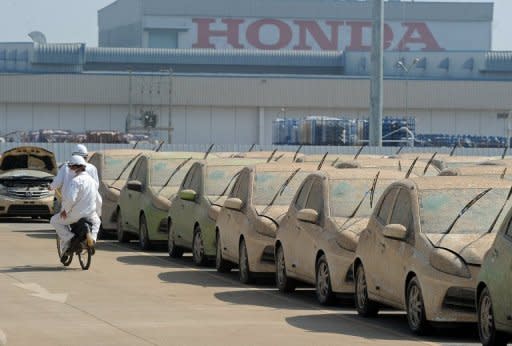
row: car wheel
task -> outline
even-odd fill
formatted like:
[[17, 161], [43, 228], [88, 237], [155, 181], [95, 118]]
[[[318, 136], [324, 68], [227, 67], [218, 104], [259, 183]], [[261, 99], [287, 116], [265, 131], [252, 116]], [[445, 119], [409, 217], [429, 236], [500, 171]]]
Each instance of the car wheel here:
[[245, 241], [243, 238], [240, 242], [239, 249], [239, 279], [241, 283], [247, 284], [251, 282], [252, 280], [252, 274], [249, 267], [247, 250], [246, 246]]
[[369, 299], [368, 294], [367, 284], [365, 275], [365, 271], [363, 265], [358, 265], [356, 270], [355, 283], [355, 303], [358, 314], [364, 317], [375, 317], [378, 313], [378, 304], [375, 302]]
[[140, 218], [139, 225], [139, 246], [142, 250], [146, 251], [151, 249], [151, 243], [149, 237], [146, 219], [143, 213]]
[[119, 210], [117, 216], [117, 238], [119, 242], [124, 243], [128, 242], [129, 240], [128, 234], [124, 231], [123, 226], [123, 221], [122, 217], [121, 210]]
[[183, 254], [183, 249], [175, 244], [174, 237], [174, 233], [171, 220], [169, 220], [168, 225], [168, 252], [170, 257], [173, 258], [181, 258]]
[[284, 252], [282, 246], [277, 247], [276, 262], [276, 284], [278, 289], [282, 292], [293, 292], [295, 289], [295, 281], [287, 276]]
[[222, 248], [221, 239], [219, 234], [217, 231], [216, 242], [216, 260], [215, 262], [216, 270], [221, 273], [226, 273], [230, 271], [232, 267], [230, 263], [223, 259], [222, 254]]
[[478, 304], [477, 308], [478, 314], [478, 329], [481, 343], [485, 346], [496, 345], [507, 345], [507, 341], [506, 335], [496, 330], [495, 323], [492, 300], [489, 291], [487, 287], [485, 287], [482, 292], [478, 300]]
[[329, 269], [327, 261], [325, 255], [322, 255], [318, 260], [316, 266], [316, 293], [317, 299], [321, 305], [329, 305], [333, 303], [334, 299], [334, 295], [332, 289]]
[[418, 335], [423, 335], [428, 331], [429, 327], [428, 321], [426, 319], [425, 309], [424, 302], [420, 285], [417, 277], [413, 277], [409, 282], [407, 286], [406, 304], [407, 314], [407, 320], [410, 328], [412, 332]]
[[204, 252], [204, 247], [201, 234], [201, 229], [197, 226], [194, 231], [194, 233], [192, 247], [193, 260], [196, 265], [201, 266], [205, 265], [207, 260], [207, 259]]

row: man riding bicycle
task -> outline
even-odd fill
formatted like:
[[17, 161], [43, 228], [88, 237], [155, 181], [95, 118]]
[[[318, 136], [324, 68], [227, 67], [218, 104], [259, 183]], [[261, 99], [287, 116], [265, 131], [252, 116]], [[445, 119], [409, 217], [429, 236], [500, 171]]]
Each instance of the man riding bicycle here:
[[[98, 188], [97, 184], [93, 178], [85, 172], [86, 164], [84, 158], [78, 155], [73, 155], [71, 159], [68, 163], [72, 176], [68, 186], [63, 190], [62, 199], [62, 207], [60, 213], [55, 215], [51, 218], [50, 222], [54, 227], [60, 239], [61, 262], [65, 262], [68, 256], [66, 253], [69, 247], [70, 242], [74, 235], [70, 230], [70, 225], [75, 223], [84, 218], [88, 220], [92, 225], [92, 230], [97, 232], [101, 223], [100, 219], [96, 213]], [[96, 239], [96, 234], [87, 233], [87, 242], [90, 247], [94, 246], [94, 239]]]

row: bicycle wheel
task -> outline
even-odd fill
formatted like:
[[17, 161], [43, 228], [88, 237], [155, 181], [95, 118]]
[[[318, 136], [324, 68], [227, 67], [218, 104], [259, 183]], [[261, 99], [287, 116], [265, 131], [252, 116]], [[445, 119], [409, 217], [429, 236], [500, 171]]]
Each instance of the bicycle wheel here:
[[[60, 260], [62, 256], [60, 248], [60, 239], [57, 234], [56, 237], [56, 243], [59, 259]], [[73, 259], [73, 253], [71, 253], [68, 257], [68, 258], [64, 263], [60, 262], [65, 266], [69, 266], [71, 263]]]
[[81, 268], [84, 270], [88, 270], [90, 266], [91, 262], [92, 250], [90, 247], [87, 246], [84, 248], [79, 252], [77, 252]]

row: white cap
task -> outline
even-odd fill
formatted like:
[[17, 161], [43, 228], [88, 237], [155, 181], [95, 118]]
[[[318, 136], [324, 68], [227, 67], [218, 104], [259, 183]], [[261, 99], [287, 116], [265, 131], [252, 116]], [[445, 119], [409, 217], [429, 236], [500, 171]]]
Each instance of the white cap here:
[[71, 154], [74, 155], [79, 155], [83, 157], [89, 156], [88, 155], [88, 151], [85, 145], [81, 144], [77, 144], [73, 153]]
[[78, 155], [73, 155], [69, 161], [68, 162], [68, 166], [77, 165], [85, 166], [86, 165], [86, 161], [85, 160], [82, 156]]

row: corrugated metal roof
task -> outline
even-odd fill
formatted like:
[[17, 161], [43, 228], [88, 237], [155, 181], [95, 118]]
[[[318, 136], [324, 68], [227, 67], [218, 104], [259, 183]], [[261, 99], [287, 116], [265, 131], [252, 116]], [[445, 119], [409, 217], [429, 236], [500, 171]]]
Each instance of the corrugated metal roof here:
[[203, 49], [168, 49], [140, 48], [86, 48], [86, 61], [91, 64], [98, 63], [104, 64], [106, 63], [159, 64], [234, 65], [285, 66], [307, 66], [338, 67], [342, 68], [344, 63], [343, 52], [333, 51], [329, 52], [307, 51], [270, 51], [248, 50], [225, 50]]
[[70, 44], [53, 44], [35, 45], [32, 61], [33, 64], [57, 64], [77, 65], [85, 63], [85, 44], [79, 43], [72, 43]]
[[512, 52], [508, 51], [495, 51], [491, 52], [487, 52], [485, 56], [485, 71], [492, 72], [512, 72]]

